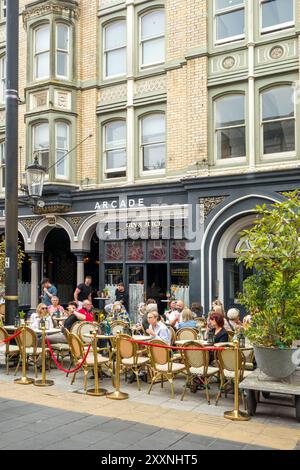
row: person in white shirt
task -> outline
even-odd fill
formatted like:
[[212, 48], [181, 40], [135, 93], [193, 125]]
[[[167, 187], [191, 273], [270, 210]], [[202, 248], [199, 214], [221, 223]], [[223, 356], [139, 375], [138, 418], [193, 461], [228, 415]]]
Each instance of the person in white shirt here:
[[184, 302], [179, 300], [176, 304], [176, 310], [171, 313], [169, 317], [169, 322], [172, 327], [176, 327], [178, 323], [182, 322], [182, 313], [184, 309]]
[[51, 316], [48, 311], [48, 308], [46, 304], [42, 303], [38, 305], [36, 309], [36, 313], [33, 313], [30, 318], [30, 326], [33, 330], [38, 329], [40, 329], [40, 323], [43, 318], [45, 320], [47, 329], [52, 329], [54, 328], [53, 323]]
[[157, 339], [162, 340], [168, 344], [170, 344], [171, 338], [171, 336], [169, 330], [165, 324], [160, 321], [158, 321], [158, 316], [159, 316], [157, 311], [153, 311], [149, 313], [148, 312], [148, 317], [149, 327], [146, 331], [147, 334], [153, 337], [153, 339]]

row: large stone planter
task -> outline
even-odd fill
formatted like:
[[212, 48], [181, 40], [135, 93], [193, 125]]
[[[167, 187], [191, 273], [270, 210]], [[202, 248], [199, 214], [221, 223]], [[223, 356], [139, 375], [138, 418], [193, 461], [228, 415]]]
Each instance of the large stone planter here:
[[254, 346], [254, 351], [257, 364], [258, 368], [267, 375], [273, 378], [284, 379], [291, 376], [296, 370], [298, 364], [293, 364], [292, 357], [297, 348], [284, 349], [274, 348], [270, 348], [259, 346]]

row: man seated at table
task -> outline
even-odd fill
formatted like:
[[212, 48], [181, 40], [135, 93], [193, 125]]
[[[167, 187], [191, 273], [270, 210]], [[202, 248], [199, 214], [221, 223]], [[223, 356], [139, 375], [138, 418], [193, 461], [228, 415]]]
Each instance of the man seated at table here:
[[157, 311], [152, 311], [148, 314], [148, 318], [149, 327], [146, 331], [147, 334], [153, 337], [153, 339], [158, 339], [170, 344], [171, 338], [171, 336], [169, 330], [165, 324], [158, 320], [159, 315]]
[[171, 313], [169, 317], [169, 323], [172, 327], [176, 327], [177, 323], [182, 322], [182, 313], [184, 309], [184, 302], [180, 300], [176, 302], [176, 309], [172, 312]]

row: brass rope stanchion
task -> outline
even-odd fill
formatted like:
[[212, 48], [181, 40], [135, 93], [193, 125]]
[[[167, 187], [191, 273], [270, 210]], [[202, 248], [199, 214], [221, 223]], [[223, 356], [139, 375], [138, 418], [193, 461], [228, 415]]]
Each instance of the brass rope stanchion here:
[[235, 340], [234, 344], [235, 358], [235, 368], [234, 391], [234, 410], [230, 411], [224, 413], [224, 418], [234, 421], [248, 421], [251, 419], [248, 413], [242, 412], [239, 409], [239, 342]]
[[44, 387], [51, 386], [55, 385], [53, 380], [46, 380], [46, 329], [47, 328], [43, 327], [41, 328], [42, 332], [42, 379], [40, 380], [35, 380], [34, 385], [40, 387]]
[[124, 400], [129, 398], [129, 394], [120, 391], [120, 372], [121, 364], [120, 345], [120, 341], [121, 339], [120, 334], [118, 331], [116, 338], [116, 367], [115, 388], [115, 392], [111, 393], [107, 395], [107, 398], [115, 400]]
[[97, 340], [97, 331], [96, 329], [93, 333], [93, 340], [94, 360], [94, 373], [95, 387], [94, 389], [90, 389], [87, 391], [87, 395], [100, 397], [106, 395], [108, 390], [99, 388], [98, 366], [98, 361]]
[[22, 332], [21, 336], [22, 340], [22, 378], [18, 379], [17, 378], [14, 382], [17, 384], [25, 385], [29, 385], [34, 383], [34, 379], [28, 378], [26, 374], [26, 324], [22, 325]]

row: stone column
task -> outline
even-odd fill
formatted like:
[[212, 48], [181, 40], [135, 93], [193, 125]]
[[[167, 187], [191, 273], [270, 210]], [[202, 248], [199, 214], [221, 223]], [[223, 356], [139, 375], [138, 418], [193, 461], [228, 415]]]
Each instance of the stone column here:
[[39, 294], [40, 281], [41, 281], [40, 277], [40, 273], [39, 269], [40, 269], [41, 254], [39, 253], [29, 254], [28, 252], [28, 254], [31, 258], [31, 311], [35, 311], [38, 304], [40, 303]]
[[77, 259], [77, 285], [84, 282], [84, 258], [86, 255], [86, 253], [74, 253]]

